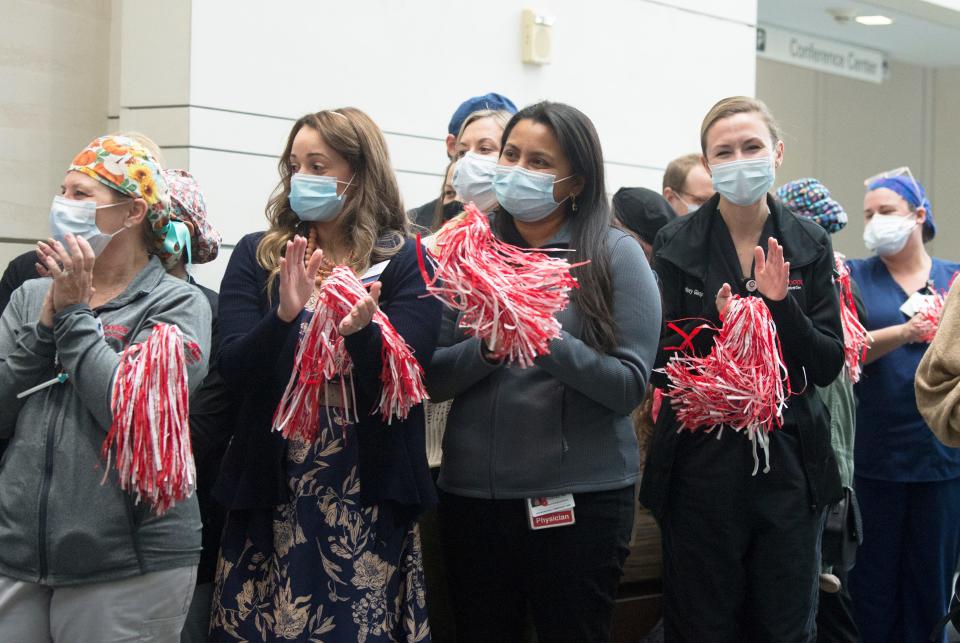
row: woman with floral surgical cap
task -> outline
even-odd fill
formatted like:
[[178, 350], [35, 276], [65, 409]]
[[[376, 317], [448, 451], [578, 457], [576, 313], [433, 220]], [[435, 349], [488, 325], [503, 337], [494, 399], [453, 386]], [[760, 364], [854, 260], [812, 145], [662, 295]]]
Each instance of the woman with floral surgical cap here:
[[[50, 210], [51, 239], [37, 245], [49, 278], [29, 280], [15, 291], [0, 321], [0, 438], [11, 439], [0, 468], [0, 641], [178, 641], [192, 593], [200, 551], [200, 520], [195, 497], [181, 499], [163, 513], [120, 485], [126, 481], [100, 453], [109, 429], [125, 424], [125, 416], [115, 413], [114, 383], [126, 362], [133, 359], [146, 381], [172, 358], [142, 359], [160, 328], [177, 327], [184, 345], [168, 344], [173, 360], [180, 347], [185, 368], [169, 370], [168, 389], [182, 391], [200, 384], [207, 370], [211, 327], [210, 308], [200, 291], [166, 273], [183, 251], [169, 217], [170, 193], [155, 158], [133, 139], [123, 136], [106, 136], [93, 140], [72, 162]], [[143, 386], [144, 396], [165, 394], [161, 388]]]
[[918, 303], [935, 291], [946, 291], [960, 264], [929, 256], [924, 244], [936, 235], [931, 206], [923, 188], [906, 167], [868, 179], [864, 205], [864, 244], [876, 256], [848, 262], [852, 277], [860, 286], [867, 315], [866, 327], [875, 339], [867, 354], [862, 378], [855, 389], [859, 402], [856, 421], [855, 460], [855, 486], [863, 517], [863, 541], [850, 577], [856, 618], [864, 642], [925, 641], [947, 610], [960, 544], [960, 451], [939, 443], [918, 412], [914, 383], [918, 366], [928, 347]]

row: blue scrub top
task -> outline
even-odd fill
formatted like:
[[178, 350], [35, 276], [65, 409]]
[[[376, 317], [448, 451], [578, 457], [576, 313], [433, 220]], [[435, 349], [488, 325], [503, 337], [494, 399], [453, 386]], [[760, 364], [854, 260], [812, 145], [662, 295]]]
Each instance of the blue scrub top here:
[[[872, 479], [901, 482], [926, 482], [960, 478], [960, 449], [946, 447], [936, 439], [917, 409], [914, 382], [919, 363], [928, 346], [925, 342], [905, 345], [864, 366], [861, 380], [855, 387], [858, 400], [855, 446], [855, 475]], [[852, 278], [859, 286], [866, 311], [867, 330], [876, 330], [906, 322], [908, 318], [898, 309], [909, 297], [894, 279], [878, 255], [870, 258], [848, 261]], [[937, 290], [946, 291], [953, 276], [960, 268], [960, 264], [932, 258], [930, 278]]]

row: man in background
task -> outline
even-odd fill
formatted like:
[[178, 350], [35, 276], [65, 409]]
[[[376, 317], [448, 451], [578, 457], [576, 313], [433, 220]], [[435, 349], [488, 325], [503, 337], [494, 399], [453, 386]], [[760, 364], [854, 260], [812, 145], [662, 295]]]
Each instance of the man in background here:
[[693, 212], [714, 195], [715, 191], [712, 184], [712, 180], [702, 162], [702, 157], [700, 153], [690, 153], [672, 160], [668, 165], [663, 176], [662, 193], [664, 197], [678, 216], [684, 216]]

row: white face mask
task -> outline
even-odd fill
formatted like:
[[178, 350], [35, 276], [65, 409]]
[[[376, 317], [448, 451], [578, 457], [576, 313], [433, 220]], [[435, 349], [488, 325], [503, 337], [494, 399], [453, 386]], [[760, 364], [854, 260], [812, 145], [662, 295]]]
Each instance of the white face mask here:
[[912, 232], [918, 225], [917, 219], [911, 215], [904, 216], [892, 214], [888, 215], [874, 214], [865, 227], [863, 238], [867, 249], [882, 256], [888, 256], [896, 254], [904, 248]]
[[686, 210], [686, 215], [690, 215], [697, 211], [700, 207], [700, 205], [696, 205], [688, 203], [684, 200], [680, 198], [680, 202], [685, 206]]
[[452, 183], [459, 200], [464, 204], [472, 202], [483, 212], [489, 212], [497, 203], [497, 198], [493, 188], [493, 180], [496, 173], [497, 159], [495, 155], [486, 156], [477, 154], [473, 152], [467, 152], [457, 163], [454, 170]]
[[116, 234], [126, 228], [122, 228], [114, 233], [103, 233], [98, 227], [96, 221], [96, 210], [111, 207], [118, 205], [126, 205], [124, 202], [98, 206], [92, 201], [81, 201], [73, 200], [60, 196], [54, 196], [49, 217], [51, 236], [65, 245], [65, 235], [69, 233], [75, 236], [84, 238], [91, 246], [95, 255], [99, 255]]

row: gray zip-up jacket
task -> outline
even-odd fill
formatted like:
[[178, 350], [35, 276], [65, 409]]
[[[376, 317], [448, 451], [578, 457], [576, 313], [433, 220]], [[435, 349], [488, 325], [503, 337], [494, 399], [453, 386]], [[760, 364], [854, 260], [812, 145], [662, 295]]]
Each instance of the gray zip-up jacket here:
[[[57, 586], [109, 581], [166, 569], [198, 565], [201, 547], [201, 524], [195, 495], [180, 503], [159, 518], [146, 503], [136, 504], [132, 495], [120, 490], [113, 466], [103, 484], [105, 465], [99, 453], [112, 420], [111, 388], [120, 353], [128, 345], [146, 340], [157, 322], [176, 324], [184, 334], [190, 389], [200, 385], [206, 372], [210, 342], [211, 310], [201, 290], [166, 274], [158, 258], [153, 257], [120, 296], [94, 311], [85, 305], [71, 306], [56, 315], [53, 330], [38, 324], [43, 299], [51, 283], [49, 279], [29, 280], [16, 290], [0, 321], [0, 436], [11, 440], [0, 464], [0, 575], [24, 581]], [[57, 357], [70, 379], [18, 400], [17, 393], [54, 377]]]
[[[639, 244], [624, 232], [610, 228], [606, 238], [613, 288], [613, 313], [619, 342], [608, 354], [600, 353], [579, 339], [582, 332], [582, 316], [573, 303], [558, 315], [563, 336], [550, 344], [550, 354], [538, 358], [532, 367], [524, 369], [491, 363], [481, 355], [480, 341], [454, 329], [451, 317], [445, 318], [445, 327], [428, 372], [428, 389], [433, 402], [454, 399], [445, 430], [439, 487], [446, 492], [476, 498], [515, 498], [618, 489], [634, 484], [639, 472], [638, 446], [629, 413], [642, 402], [656, 353], [661, 325], [661, 306], [657, 285]], [[566, 247], [570, 239], [565, 228], [547, 246]]]

